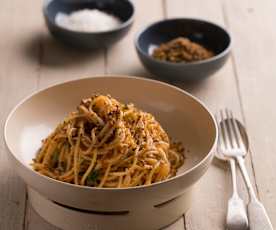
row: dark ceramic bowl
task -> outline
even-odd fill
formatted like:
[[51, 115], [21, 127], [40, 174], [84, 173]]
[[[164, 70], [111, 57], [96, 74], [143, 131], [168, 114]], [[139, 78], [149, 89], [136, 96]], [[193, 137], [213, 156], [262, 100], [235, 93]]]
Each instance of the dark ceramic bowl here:
[[[130, 28], [133, 23], [134, 17], [134, 6], [131, 1], [125, 0], [80, 0], [76, 1], [68, 0], [45, 0], [43, 10], [45, 20], [48, 28], [52, 35], [59, 40], [63, 42], [72, 46], [84, 48], [90, 48], [94, 49], [109, 46], [121, 39], [128, 32]], [[112, 30], [101, 32], [78, 32], [71, 30], [69, 30], [57, 25], [55, 22], [55, 18], [58, 12], [62, 12], [68, 14], [72, 12], [77, 10], [86, 9], [97, 9], [106, 12], [119, 18], [123, 22], [119, 27]]]
[[[229, 33], [224, 29], [216, 24], [201, 20], [184, 18], [180, 18], [178, 19], [170, 19], [157, 22], [143, 29], [136, 37], [135, 44], [138, 55], [143, 64], [147, 70], [157, 77], [170, 81], [191, 81], [203, 79], [213, 74], [221, 68], [225, 64], [230, 52], [231, 39]], [[165, 61], [161, 61], [154, 59], [151, 55], [154, 49], [161, 44], [169, 41], [180, 36], [189, 38], [192, 41], [198, 43], [211, 50], [215, 53], [214, 57], [202, 61], [198, 61], [190, 63], [173, 63]]]

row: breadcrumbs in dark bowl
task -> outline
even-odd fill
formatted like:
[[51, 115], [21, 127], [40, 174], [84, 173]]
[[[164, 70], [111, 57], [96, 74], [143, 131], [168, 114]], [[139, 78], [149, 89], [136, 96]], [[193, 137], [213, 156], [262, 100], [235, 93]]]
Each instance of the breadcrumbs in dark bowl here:
[[177, 18], [160, 21], [152, 24], [143, 29], [136, 37], [135, 44], [138, 55], [145, 68], [151, 73], [157, 77], [169, 81], [194, 81], [203, 79], [212, 75], [220, 69], [225, 63], [229, 57], [231, 44], [231, 38], [229, 33], [225, 29], [220, 26], [210, 22], [197, 19], [183, 18]]

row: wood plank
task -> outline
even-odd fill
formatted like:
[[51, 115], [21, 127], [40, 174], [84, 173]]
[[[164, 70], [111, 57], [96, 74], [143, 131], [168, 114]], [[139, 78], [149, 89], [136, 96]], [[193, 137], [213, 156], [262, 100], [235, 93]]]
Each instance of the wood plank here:
[[[218, 162], [214, 160], [214, 163], [202, 180], [198, 183], [193, 206], [186, 216], [186, 229], [210, 229], [214, 230], [225, 229], [225, 221], [227, 202], [231, 192], [230, 177], [229, 173], [222, 164], [215, 164]], [[231, 60], [229, 60], [227, 64], [216, 74], [210, 78], [202, 82], [193, 84], [179, 84], [177, 85], [190, 92], [201, 99], [215, 114], [219, 109], [227, 107], [231, 108], [238, 117], [241, 118], [240, 100], [237, 88], [236, 81]], [[209, 20], [224, 26], [224, 18], [220, 0], [212, 0], [208, 1], [196, 0], [187, 0], [183, 1], [179, 0], [167, 0], [167, 17], [191, 17]], [[239, 189], [242, 196], [247, 201], [247, 195], [245, 187], [239, 179]], [[251, 163], [249, 158], [248, 165], [249, 170], [251, 167]], [[252, 178], [252, 172], [250, 174]]]
[[75, 79], [97, 75], [102, 75], [105, 71], [105, 63], [104, 50], [93, 51], [89, 50], [80, 50], [63, 45], [59, 43], [51, 37], [45, 27], [43, 22], [41, 21], [40, 27], [41, 29], [40, 41], [41, 45], [40, 54], [41, 63], [40, 70], [39, 87], [42, 88], [58, 83]]
[[276, 91], [275, 93], [276, 75], [275, 63], [276, 57], [276, 38], [275, 23], [276, 17], [275, 13], [276, 7], [276, 2], [268, 0], [263, 2], [256, 0], [248, 0], [242, 1], [234, 0], [230, 2], [225, 1], [225, 12], [234, 38], [235, 45], [233, 53], [240, 91], [247, 128], [250, 136], [253, 163], [259, 195], [267, 210], [274, 226], [276, 226], [276, 176], [275, 171], [276, 153], [276, 144], [274, 140], [276, 125], [276, 114], [275, 103]]
[[110, 48], [107, 53], [107, 73], [128, 75], [137, 76], [141, 76], [150, 77], [150, 74], [145, 71], [142, 65], [139, 60], [135, 49], [134, 40], [137, 33], [143, 28], [147, 25], [155, 21], [162, 19], [164, 16], [163, 11], [164, 13], [162, 1], [158, 0], [153, 0], [149, 1], [143, 0], [134, 1], [136, 8], [135, 18], [135, 22], [129, 34], [123, 39], [115, 46]]
[[[92, 51], [87, 51], [74, 49], [59, 43], [51, 37], [46, 28], [43, 21], [41, 9], [42, 6], [40, 1], [31, 1], [34, 2], [39, 2], [35, 4], [38, 5], [36, 10], [39, 14], [36, 19], [37, 21], [36, 28], [38, 32], [36, 34], [33, 43], [39, 45], [39, 51], [38, 55], [33, 57], [40, 63], [38, 70], [39, 72], [38, 85], [39, 89], [58, 83], [75, 79], [96, 75], [103, 75], [105, 72], [105, 54], [104, 50]], [[26, 230], [36, 230], [38, 229], [57, 230], [57, 228], [49, 224], [36, 213], [29, 204], [27, 206]]]
[[[153, 0], [149, 1], [143, 0], [134, 1], [136, 8], [135, 22], [129, 34], [117, 44], [109, 49], [108, 48], [107, 55], [107, 74], [119, 74], [136, 76], [151, 77], [149, 73], [145, 70], [139, 60], [135, 50], [134, 41], [136, 34], [140, 30], [145, 26], [155, 21], [160, 20], [164, 18], [164, 6], [160, 0]], [[184, 222], [183, 218], [181, 218], [173, 224], [165, 228], [164, 230], [184, 230]]]
[[[37, 13], [35, 11], [31, 14], [25, 13], [31, 11], [29, 10], [37, 4], [29, 2], [24, 2], [20, 0], [2, 1], [0, 12], [0, 32], [2, 35], [0, 42], [1, 53], [0, 72], [0, 102], [1, 106], [0, 115], [0, 127], [3, 132], [4, 123], [7, 116], [12, 107], [20, 100], [37, 88], [38, 62], [29, 57], [29, 45], [32, 40], [32, 36], [36, 31], [37, 20], [36, 22]], [[24, 183], [19, 178], [9, 164], [7, 158], [7, 153], [4, 142], [3, 133], [1, 131], [0, 140], [0, 173], [1, 177], [0, 186], [0, 204], [1, 208], [0, 215], [0, 230], [20, 230], [24, 228], [24, 217], [26, 192]], [[32, 46], [32, 52], [35, 56], [38, 51], [38, 46]], [[21, 19], [23, 15], [24, 20]]]
[[[36, 19], [35, 17], [36, 24], [34, 27], [35, 33], [32, 34], [32, 38], [28, 45], [28, 49], [27, 51], [29, 59], [33, 61], [38, 63], [37, 71], [37, 89], [45, 88], [43, 87], [44, 82], [44, 78], [43, 71], [48, 68], [54, 72], [55, 72], [55, 69], [59, 69], [66, 68], [67, 59], [63, 60], [63, 57], [60, 56], [58, 52], [53, 53], [49, 61], [48, 58], [46, 64], [43, 64], [44, 60], [44, 56], [50, 52], [51, 48], [51, 44], [56, 45], [56, 42], [48, 35], [47, 30], [44, 23], [42, 15], [42, 2], [38, 1], [30, 1], [32, 4], [32, 11], [37, 13], [35, 13]], [[30, 205], [28, 200], [26, 201], [25, 222], [24, 229], [27, 230], [42, 229], [53, 230], [57, 230], [57, 228], [49, 224], [42, 218], [36, 213]], [[44, 87], [48, 84], [55, 83], [56, 79], [50, 75], [46, 82]], [[38, 47], [36, 52], [32, 51], [34, 47]]]
[[184, 218], [181, 218], [179, 219], [174, 223], [169, 226], [164, 228], [163, 230], [178, 230], [185, 229], [185, 227]]

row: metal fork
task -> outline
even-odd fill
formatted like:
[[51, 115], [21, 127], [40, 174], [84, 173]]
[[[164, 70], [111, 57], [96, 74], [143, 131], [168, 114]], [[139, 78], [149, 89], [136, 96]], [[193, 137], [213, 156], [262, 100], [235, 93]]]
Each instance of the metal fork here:
[[237, 189], [236, 172], [236, 163], [233, 157], [229, 156], [228, 152], [231, 147], [231, 144], [229, 138], [225, 133], [225, 117], [223, 112], [220, 115], [220, 120], [218, 115], [216, 118], [219, 130], [218, 146], [216, 156], [218, 159], [228, 161], [230, 165], [232, 180], [232, 195], [228, 202], [227, 214], [226, 219], [226, 226], [228, 230], [243, 230], [248, 229], [248, 220], [245, 205], [242, 199], [239, 197]]
[[[274, 230], [270, 220], [264, 207], [259, 200], [258, 200], [253, 187], [250, 181], [244, 161], [244, 158], [247, 153], [249, 148], [249, 144], [247, 136], [244, 128], [241, 123], [234, 119], [231, 111], [226, 109], [225, 111], [221, 111], [221, 116], [222, 120], [220, 128], [221, 128], [221, 133], [225, 142], [225, 155], [236, 159], [238, 163], [240, 168], [249, 193], [250, 199], [248, 206], [248, 210], [249, 222], [250, 230]], [[242, 128], [243, 132], [240, 132]], [[246, 138], [247, 141], [243, 140]]]

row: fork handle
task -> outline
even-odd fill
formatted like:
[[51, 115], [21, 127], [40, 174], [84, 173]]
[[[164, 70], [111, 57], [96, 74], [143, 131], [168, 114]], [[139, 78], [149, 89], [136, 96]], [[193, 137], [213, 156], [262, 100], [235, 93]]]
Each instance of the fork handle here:
[[243, 200], [239, 197], [237, 189], [237, 182], [236, 167], [236, 163], [234, 159], [233, 158], [229, 158], [229, 162], [231, 171], [232, 179], [233, 193], [231, 198], [229, 199], [228, 204], [226, 220], [227, 229], [232, 230], [236, 230], [247, 229], [248, 225], [248, 222], [246, 210]]
[[248, 211], [250, 227], [250, 230], [273, 230], [273, 227], [271, 222], [263, 205], [257, 200], [252, 200], [248, 205]]
[[244, 229], [242, 230], [248, 229], [248, 221], [246, 209], [243, 201], [238, 195], [234, 195], [229, 199], [228, 204], [227, 215], [226, 219], [227, 229], [232, 230], [239, 230]]
[[250, 180], [245, 164], [244, 158], [241, 156], [236, 156], [236, 158], [238, 162], [240, 169], [242, 173], [243, 179], [244, 177], [245, 184], [248, 190], [249, 194], [251, 200], [257, 200], [257, 198], [255, 194], [255, 192]]
[[250, 201], [248, 205], [248, 209], [249, 221], [250, 230], [273, 230], [273, 227], [265, 209], [263, 205], [258, 200], [256, 196], [252, 185], [249, 178], [245, 165], [243, 157], [239, 156], [236, 156], [239, 165], [244, 179], [249, 192], [250, 197]]

